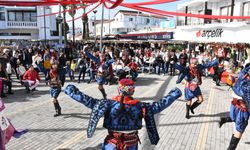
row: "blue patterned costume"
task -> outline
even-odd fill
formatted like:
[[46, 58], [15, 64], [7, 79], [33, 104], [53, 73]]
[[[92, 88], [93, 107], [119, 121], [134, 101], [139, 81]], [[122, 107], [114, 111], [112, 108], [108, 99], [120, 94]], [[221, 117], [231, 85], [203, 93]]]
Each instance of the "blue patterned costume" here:
[[[81, 103], [92, 110], [91, 116], [90, 117], [89, 124], [87, 132], [87, 137], [91, 138], [95, 130], [97, 124], [100, 118], [104, 117], [103, 127], [107, 129], [112, 135], [109, 134], [106, 138], [102, 150], [116, 150], [120, 149], [133, 150], [138, 150], [138, 139], [137, 130], [142, 129], [142, 119], [144, 118], [149, 137], [152, 144], [156, 145], [159, 141], [159, 137], [154, 119], [155, 114], [159, 113], [172, 104], [175, 100], [181, 96], [181, 91], [177, 88], [173, 90], [166, 96], [160, 100], [156, 102], [150, 103], [143, 103], [139, 101], [134, 100], [130, 97], [125, 97], [128, 101], [123, 103], [125, 108], [121, 110], [119, 109], [121, 104], [119, 100], [119, 96], [110, 100], [99, 100], [91, 97], [81, 92], [73, 85], [68, 85], [65, 90], [65, 93], [75, 100]], [[120, 133], [121, 132], [125, 132], [127, 131], [137, 131], [130, 134], [125, 134], [128, 136], [121, 141], [125, 141], [125, 148], [120, 140], [115, 140], [116, 132]], [[129, 138], [133, 139], [137, 139], [135, 143], [132, 144], [128, 142]], [[118, 134], [120, 139], [123, 134]]]
[[97, 75], [96, 80], [99, 85], [101, 85], [105, 84], [106, 80], [106, 76], [108, 75], [108, 70], [109, 66], [115, 61], [112, 59], [107, 61], [102, 64], [99, 57], [97, 57], [93, 56], [90, 52], [86, 51], [85, 52], [86, 56], [91, 59], [96, 63], [98, 67], [98, 71]]
[[[179, 75], [177, 80], [176, 83], [181, 83], [181, 82], [184, 78], [187, 82], [187, 84], [191, 83], [192, 82], [198, 82], [196, 87], [193, 89], [190, 88], [190, 86], [186, 86], [184, 90], [185, 94], [185, 100], [189, 101], [198, 96], [201, 95], [201, 91], [199, 86], [201, 83], [201, 79], [197, 79], [197, 77], [192, 75], [190, 69], [190, 67], [184, 67], [180, 65], [176, 64], [174, 64], [174, 67], [178, 70], [180, 71], [180, 75]], [[218, 64], [218, 60], [213, 60], [215, 61], [208, 62], [207, 64], [201, 65], [203, 64], [198, 64], [197, 67], [198, 72], [199, 70], [200, 77], [201, 75], [203, 70], [207, 68], [211, 67]]]
[[[234, 93], [242, 98], [243, 99], [238, 99], [233, 101], [236, 103], [232, 103], [230, 109], [230, 117], [233, 122], [235, 122], [237, 132], [243, 133], [248, 124], [249, 115], [250, 111], [250, 80], [245, 78], [247, 77], [246, 74], [248, 74], [248, 69], [249, 71], [250, 67], [248, 67], [244, 69], [239, 73], [238, 79], [235, 84], [233, 88]], [[242, 108], [242, 106], [245, 106], [245, 108]]]

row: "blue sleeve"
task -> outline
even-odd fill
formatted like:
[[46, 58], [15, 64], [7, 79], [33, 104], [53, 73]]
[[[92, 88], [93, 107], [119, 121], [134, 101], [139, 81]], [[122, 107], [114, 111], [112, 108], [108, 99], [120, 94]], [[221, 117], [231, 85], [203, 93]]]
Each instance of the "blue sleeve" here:
[[114, 63], [114, 59], [112, 59], [107, 61], [106, 61], [103, 66], [105, 70], [106, 69], [113, 63]]
[[185, 72], [186, 70], [187, 69], [182, 66], [176, 63], [173, 65], [173, 67], [181, 72]]
[[177, 88], [176, 88], [172, 90], [168, 93], [169, 94], [157, 102], [153, 102], [151, 105], [154, 115], [155, 114], [159, 113], [171, 105], [175, 100], [179, 98], [182, 94], [181, 90]]
[[233, 91], [239, 96], [244, 97], [244, 93], [242, 89], [242, 84], [243, 84], [245, 79], [244, 78], [245, 74], [247, 73], [250, 68], [250, 66], [246, 68], [245, 68], [239, 73], [238, 78], [236, 82], [233, 87]]
[[239, 73], [238, 78], [242, 78], [246, 75], [244, 74], [247, 74], [248, 70], [249, 72], [250, 66], [246, 67], [248, 68], [245, 68]]
[[65, 94], [69, 95], [71, 98], [80, 103], [81, 103], [87, 107], [91, 109], [93, 109], [93, 108], [97, 102], [98, 100], [99, 99], [95, 99], [79, 91], [80, 90], [73, 85], [68, 85], [65, 90]]
[[85, 51], [86, 56], [91, 59], [97, 64], [101, 63], [100, 62], [99, 58], [93, 56], [89, 51]]
[[218, 60], [217, 59], [213, 61], [211, 61], [203, 65], [199, 64], [198, 66], [199, 70], [204, 70], [202, 69], [210, 68], [211, 67], [219, 64]]

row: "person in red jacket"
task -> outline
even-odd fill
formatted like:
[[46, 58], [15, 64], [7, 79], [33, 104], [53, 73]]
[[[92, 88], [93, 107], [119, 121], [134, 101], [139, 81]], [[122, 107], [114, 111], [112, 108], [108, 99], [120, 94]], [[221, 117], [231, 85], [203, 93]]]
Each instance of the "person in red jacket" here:
[[38, 74], [34, 69], [33, 65], [32, 64], [28, 70], [27, 70], [23, 76], [23, 82], [25, 87], [26, 87], [27, 92], [28, 94], [31, 90], [34, 91], [37, 86], [38, 86], [40, 82], [40, 78]]
[[132, 80], [135, 81], [138, 75], [138, 66], [135, 61], [136, 60], [132, 59], [132, 62], [129, 63], [128, 66], [130, 69], [130, 75], [132, 76]]

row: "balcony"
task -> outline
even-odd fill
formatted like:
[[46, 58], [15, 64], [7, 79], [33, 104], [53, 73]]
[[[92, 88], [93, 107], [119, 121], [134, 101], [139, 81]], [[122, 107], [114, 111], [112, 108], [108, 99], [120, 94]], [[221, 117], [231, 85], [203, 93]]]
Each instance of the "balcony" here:
[[27, 22], [13, 21], [8, 21], [7, 24], [7, 28], [37, 28], [37, 22]]

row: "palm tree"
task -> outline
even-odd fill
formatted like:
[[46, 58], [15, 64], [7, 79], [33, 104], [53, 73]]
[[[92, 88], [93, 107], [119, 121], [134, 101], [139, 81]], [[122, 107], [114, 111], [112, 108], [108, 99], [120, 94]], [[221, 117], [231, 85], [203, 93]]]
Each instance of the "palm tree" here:
[[[89, 16], [85, 15], [82, 17], [83, 28], [82, 39], [84, 40], [88, 39], [89, 35], [88, 21], [88, 17]], [[85, 14], [86, 12], [86, 8], [84, 8], [83, 13]]]
[[[72, 18], [73, 22], [72, 20], [72, 25], [73, 27], [72, 26], [73, 30], [72, 28], [73, 32], [73, 46], [75, 43], [75, 22], [74, 17], [75, 19], [76, 10], [72, 10], [74, 11], [70, 11], [69, 13]], [[76, 7], [76, 5], [70, 5], [70, 9], [75, 9]]]
[[64, 45], [67, 45], [67, 36], [66, 23], [67, 25], [66, 20], [66, 14], [65, 10], [67, 9], [67, 5], [62, 5], [64, 13], [63, 11], [63, 29], [64, 33], [63, 31], [64, 35]]

